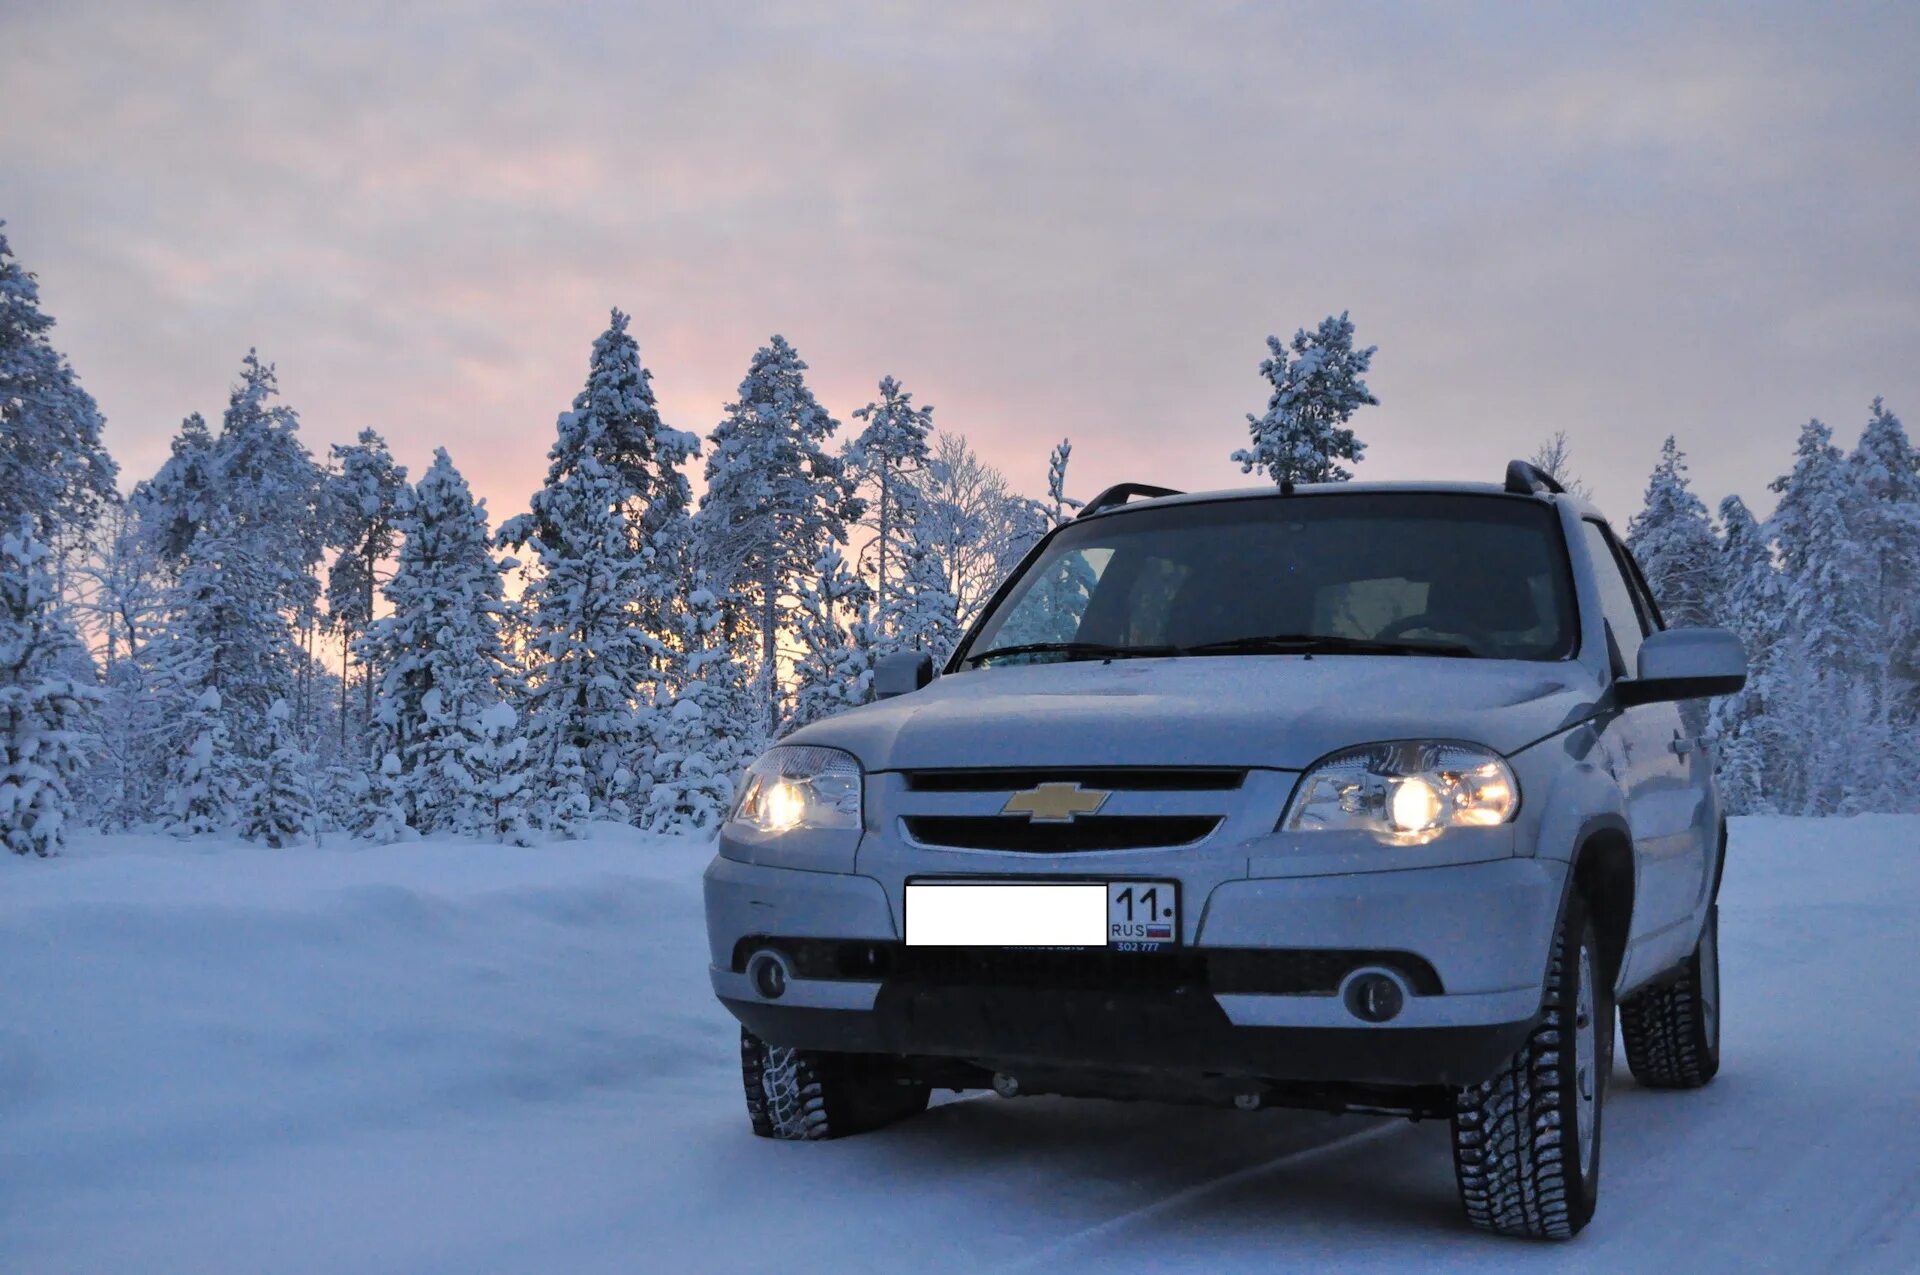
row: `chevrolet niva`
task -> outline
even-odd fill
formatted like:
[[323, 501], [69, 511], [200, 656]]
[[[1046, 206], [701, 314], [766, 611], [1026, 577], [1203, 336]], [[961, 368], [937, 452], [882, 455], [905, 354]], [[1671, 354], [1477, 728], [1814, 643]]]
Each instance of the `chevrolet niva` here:
[[1570, 1238], [1594, 1213], [1617, 1008], [1629, 1066], [1642, 1085], [1704, 1086], [1720, 1065], [1716, 901], [1727, 839], [1700, 699], [1738, 690], [1746, 676], [1740, 641], [1721, 629], [1667, 629], [1636, 563], [1601, 514], [1531, 466], [1515, 461], [1502, 484], [1329, 484], [1188, 495], [1130, 483], [1106, 492], [1038, 544], [991, 600], [936, 679], [926, 655], [894, 654], [875, 671], [876, 702], [795, 731], [751, 766], [704, 883], [714, 991], [740, 1023], [746, 1107], [756, 1134], [809, 1141], [874, 1129], [925, 1109], [932, 1087], [1396, 1114], [1449, 1119], [1460, 1199], [1473, 1226], [1519, 1236]]

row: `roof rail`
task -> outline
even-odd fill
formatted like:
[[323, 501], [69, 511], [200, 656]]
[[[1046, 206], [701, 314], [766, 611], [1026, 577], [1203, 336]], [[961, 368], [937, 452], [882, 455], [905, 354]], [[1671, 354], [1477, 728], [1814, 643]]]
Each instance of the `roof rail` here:
[[1564, 486], [1551, 475], [1529, 462], [1517, 459], [1510, 461], [1506, 471], [1504, 488], [1507, 492], [1526, 495], [1545, 494], [1564, 494]]
[[1180, 495], [1185, 494], [1176, 490], [1143, 483], [1120, 483], [1105, 489], [1083, 506], [1075, 517], [1081, 518], [1122, 506], [1135, 496], [1151, 498]]

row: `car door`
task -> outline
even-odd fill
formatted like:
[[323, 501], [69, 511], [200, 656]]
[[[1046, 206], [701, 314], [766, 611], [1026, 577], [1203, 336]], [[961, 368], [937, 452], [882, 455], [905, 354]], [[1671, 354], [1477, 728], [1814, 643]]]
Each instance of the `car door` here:
[[[1707, 740], [1709, 702], [1703, 698], [1665, 704], [1676, 731], [1668, 746], [1676, 759], [1674, 767], [1680, 787], [1670, 790], [1671, 819], [1684, 824], [1685, 846], [1680, 862], [1674, 865], [1675, 887], [1686, 895], [1684, 915], [1696, 914], [1705, 906], [1718, 853], [1717, 812], [1712, 801], [1713, 759]], [[1666, 626], [1643, 573], [1628, 547], [1616, 541], [1614, 546], [1625, 568], [1635, 600], [1651, 632]]]
[[[1695, 839], [1692, 828], [1695, 801], [1687, 757], [1677, 750], [1684, 736], [1678, 709], [1672, 703], [1650, 703], [1615, 711], [1601, 734], [1624, 794], [1637, 865], [1632, 939], [1637, 944], [1667, 931], [1692, 914], [1697, 887]], [[1656, 616], [1635, 593], [1632, 569], [1623, 549], [1604, 523], [1586, 519], [1581, 525], [1599, 588], [1615, 679], [1633, 675], [1641, 643], [1656, 621]]]

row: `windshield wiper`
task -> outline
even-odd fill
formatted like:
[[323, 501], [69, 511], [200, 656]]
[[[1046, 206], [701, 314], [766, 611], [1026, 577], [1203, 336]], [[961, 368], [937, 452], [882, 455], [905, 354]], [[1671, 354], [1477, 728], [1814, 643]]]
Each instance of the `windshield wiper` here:
[[1180, 654], [1198, 656], [1270, 653], [1420, 655], [1474, 658], [1479, 654], [1471, 647], [1457, 642], [1366, 639], [1324, 634], [1277, 634], [1244, 637], [1181, 648]]
[[1181, 653], [1178, 648], [1170, 646], [1115, 645], [1089, 642], [1041, 642], [999, 647], [968, 655], [962, 662], [962, 666], [975, 666], [990, 659], [1037, 654], [1060, 654], [1067, 660], [1164, 657]]

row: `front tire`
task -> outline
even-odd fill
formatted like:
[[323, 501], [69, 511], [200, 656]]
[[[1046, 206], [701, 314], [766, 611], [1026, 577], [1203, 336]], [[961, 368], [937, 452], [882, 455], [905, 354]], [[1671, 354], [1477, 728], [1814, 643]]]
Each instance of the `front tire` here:
[[1718, 903], [1711, 907], [1700, 939], [1677, 979], [1636, 993], [1620, 1004], [1620, 1024], [1630, 1070], [1638, 1083], [1658, 1089], [1690, 1089], [1702, 1087], [1714, 1078], [1720, 1067], [1720, 985], [1718, 955]]
[[741, 1028], [742, 1079], [751, 1126], [755, 1135], [780, 1140], [823, 1140], [875, 1130], [926, 1110], [931, 1088], [905, 1077], [893, 1061], [881, 1056], [803, 1050], [771, 1045]]
[[1541, 1019], [1526, 1043], [1488, 1081], [1459, 1091], [1451, 1123], [1459, 1197], [1470, 1223], [1483, 1231], [1526, 1238], [1569, 1239], [1593, 1217], [1598, 1193], [1601, 1123], [1613, 1052], [1613, 1005], [1593, 926], [1581, 897], [1574, 895], [1554, 939]]

